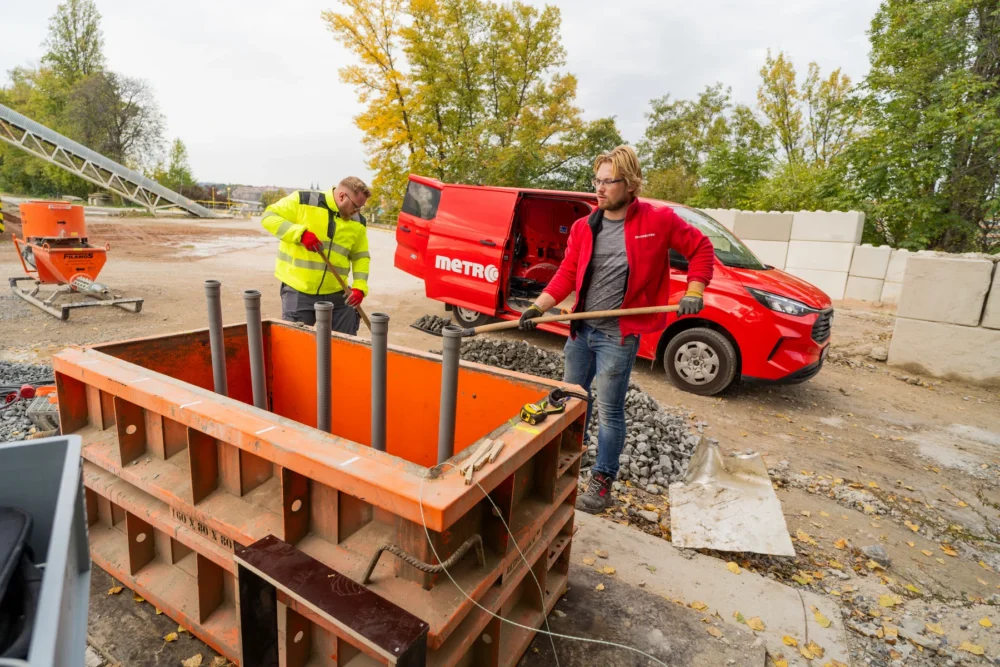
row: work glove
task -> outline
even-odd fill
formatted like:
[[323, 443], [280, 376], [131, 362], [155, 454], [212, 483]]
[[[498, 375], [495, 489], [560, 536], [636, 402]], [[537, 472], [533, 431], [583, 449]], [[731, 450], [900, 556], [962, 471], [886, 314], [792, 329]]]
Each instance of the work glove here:
[[530, 331], [535, 329], [536, 325], [532, 320], [543, 315], [542, 311], [534, 304], [523, 312], [519, 320], [519, 324], [518, 328], [523, 331]]
[[689, 289], [684, 297], [679, 301], [678, 316], [698, 314], [703, 308], [703, 297], [702, 293], [696, 290]]
[[364, 293], [360, 289], [352, 288], [351, 293], [347, 296], [346, 301], [347, 305], [352, 307], [356, 307], [360, 306], [364, 298]]
[[301, 239], [301, 244], [312, 252], [320, 252], [323, 248], [323, 244], [317, 236], [313, 232], [306, 230], [308, 231], [303, 232]]

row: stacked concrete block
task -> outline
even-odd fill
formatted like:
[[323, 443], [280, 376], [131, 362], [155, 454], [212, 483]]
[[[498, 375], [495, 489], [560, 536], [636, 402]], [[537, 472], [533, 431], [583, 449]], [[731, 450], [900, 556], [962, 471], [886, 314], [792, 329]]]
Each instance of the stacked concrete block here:
[[791, 233], [791, 240], [860, 244], [864, 225], [864, 214], [859, 212], [821, 211], [800, 211], [795, 213]]
[[728, 230], [733, 231], [735, 223], [735, 217], [740, 212], [736, 209], [700, 209], [705, 213], [724, 226]]
[[793, 218], [791, 213], [765, 212], [745, 212], [741, 211], [736, 214], [734, 222], [734, 233], [743, 241], [751, 240], [785, 242], [790, 241]]
[[856, 212], [820, 212], [800, 211], [793, 214], [786, 265], [787, 271], [817, 286], [834, 300], [844, 299], [855, 248], [860, 241], [864, 222], [864, 214]]
[[755, 256], [765, 264], [781, 270], [785, 269], [789, 242], [758, 240], [744, 240], [745, 245], [753, 252]]
[[986, 384], [1000, 384], [1000, 308], [994, 311], [1000, 303], [1000, 281], [997, 277], [997, 256], [976, 255], [964, 256], [922, 252], [907, 256], [896, 323], [889, 354], [890, 364], [941, 377]]
[[802, 279], [818, 288], [834, 300], [839, 300], [843, 298], [845, 293], [848, 274], [845, 272], [837, 272], [795, 268], [789, 267], [784, 270], [790, 274]]
[[875, 247], [869, 244], [855, 247], [850, 269], [844, 298], [875, 302], [880, 301], [883, 293], [885, 277], [892, 252], [889, 246]]
[[889, 262], [887, 268], [880, 300], [884, 303], [898, 303], [902, 292], [903, 279], [906, 269], [907, 259], [911, 254], [908, 250], [902, 249], [894, 249], [891, 253]]

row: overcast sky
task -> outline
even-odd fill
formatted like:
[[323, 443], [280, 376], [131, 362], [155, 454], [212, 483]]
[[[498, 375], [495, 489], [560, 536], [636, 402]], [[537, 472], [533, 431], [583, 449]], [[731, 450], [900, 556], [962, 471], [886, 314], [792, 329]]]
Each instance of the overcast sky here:
[[[338, 69], [354, 60], [335, 40], [320, 18], [321, 10], [341, 8], [339, 2], [318, 0], [168, 0], [99, 0], [108, 66], [115, 71], [149, 81], [167, 121], [167, 137], [181, 137], [188, 146], [192, 169], [199, 180], [267, 185], [306, 186], [317, 181], [324, 187], [350, 173], [369, 179], [360, 135], [351, 118], [361, 110], [352, 89], [339, 82]], [[732, 87], [735, 100], [754, 103], [760, 68], [768, 48], [788, 53], [802, 76], [809, 61], [817, 61], [824, 74], [839, 66], [856, 81], [868, 71], [868, 44], [866, 32], [879, 0], [684, 0], [548, 0], [561, 8], [568, 70], [579, 79], [578, 103], [587, 119], [615, 114], [624, 137], [632, 144], [642, 137], [649, 99], [669, 93], [676, 98], [690, 98], [716, 80]], [[38, 64], [49, 18], [58, 0], [35, 0], [5, 5], [0, 55], [3, 81], [12, 66]]]

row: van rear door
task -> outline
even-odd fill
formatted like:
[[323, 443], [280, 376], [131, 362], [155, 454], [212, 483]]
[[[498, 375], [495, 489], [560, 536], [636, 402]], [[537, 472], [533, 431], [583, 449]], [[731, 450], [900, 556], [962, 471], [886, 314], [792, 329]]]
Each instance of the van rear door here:
[[425, 279], [425, 258], [431, 223], [438, 211], [442, 192], [442, 184], [436, 180], [410, 175], [401, 210], [397, 220], [396, 238], [397, 244], [394, 261], [396, 267], [418, 278]]
[[436, 215], [431, 225], [425, 253], [425, 285], [427, 297], [492, 316], [497, 314], [500, 303], [499, 294], [508, 277], [504, 273], [504, 254], [508, 241], [515, 209], [520, 195], [518, 191], [471, 186], [444, 185]]

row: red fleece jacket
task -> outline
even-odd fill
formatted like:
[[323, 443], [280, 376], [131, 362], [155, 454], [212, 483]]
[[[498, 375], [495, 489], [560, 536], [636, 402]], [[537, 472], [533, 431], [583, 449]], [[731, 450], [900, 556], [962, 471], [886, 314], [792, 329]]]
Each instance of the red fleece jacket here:
[[[627, 286], [622, 309], [667, 305], [670, 291], [669, 249], [673, 248], [689, 260], [688, 281], [709, 284], [714, 270], [714, 249], [709, 239], [698, 230], [683, 220], [667, 205], [636, 199], [627, 209], [625, 221], [625, 241], [628, 264]], [[559, 304], [574, 290], [577, 294], [573, 312], [586, 312], [584, 300], [592, 273], [593, 241], [603, 222], [603, 210], [597, 209], [588, 217], [577, 220], [571, 230], [565, 255], [558, 270], [544, 290]], [[622, 317], [619, 321], [622, 335], [655, 333], [666, 326], [666, 313]], [[570, 328], [574, 335], [578, 327]]]

